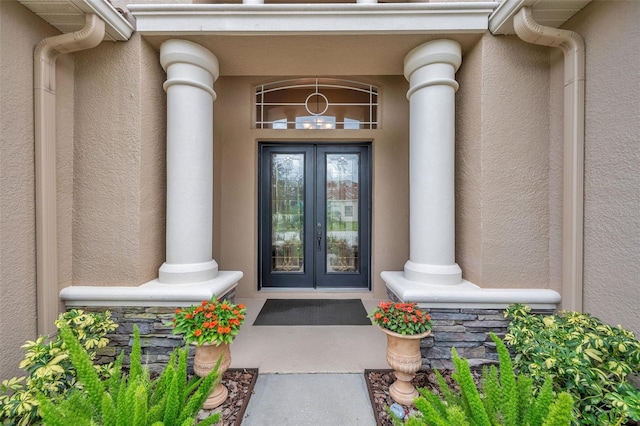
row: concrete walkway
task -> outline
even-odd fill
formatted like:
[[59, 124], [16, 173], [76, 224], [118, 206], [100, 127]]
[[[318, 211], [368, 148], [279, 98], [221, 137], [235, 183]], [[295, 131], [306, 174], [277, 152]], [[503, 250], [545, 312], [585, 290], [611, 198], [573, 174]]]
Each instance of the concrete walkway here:
[[242, 421], [242, 426], [361, 426], [374, 426], [376, 423], [363, 374], [286, 374], [282, 375], [270, 374], [262, 375], [258, 377], [254, 391]]
[[[364, 377], [364, 369], [389, 369], [386, 360], [386, 336], [374, 326], [252, 326], [254, 321], [266, 299], [245, 299], [237, 298], [235, 303], [244, 303], [247, 307], [247, 318], [231, 348], [232, 368], [259, 368], [259, 375], [241, 426], [324, 426], [349, 426], [354, 425], [375, 426], [375, 420]], [[362, 297], [366, 312], [371, 312], [379, 301], [367, 298]], [[352, 295], [344, 296], [350, 298], [357, 298]]]

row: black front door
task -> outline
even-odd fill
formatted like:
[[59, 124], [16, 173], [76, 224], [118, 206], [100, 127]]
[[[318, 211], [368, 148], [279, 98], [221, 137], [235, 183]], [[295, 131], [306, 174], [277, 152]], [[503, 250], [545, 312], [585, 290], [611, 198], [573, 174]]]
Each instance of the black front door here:
[[370, 144], [281, 144], [265, 143], [260, 145], [259, 224], [260, 287], [336, 288], [370, 288], [370, 253], [371, 179]]

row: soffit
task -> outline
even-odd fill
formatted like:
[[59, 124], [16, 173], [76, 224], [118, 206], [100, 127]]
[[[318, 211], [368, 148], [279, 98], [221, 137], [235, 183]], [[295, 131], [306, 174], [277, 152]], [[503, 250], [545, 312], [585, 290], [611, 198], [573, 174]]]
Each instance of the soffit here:
[[23, 5], [28, 8], [41, 18], [57, 29], [62, 33], [68, 33], [77, 31], [82, 29], [85, 23], [85, 14], [90, 13], [95, 14], [105, 22], [105, 35], [104, 40], [111, 41], [124, 41], [129, 39], [134, 29], [133, 25], [124, 18], [121, 13], [106, 0], [17, 0]]
[[515, 34], [513, 23], [513, 17], [522, 7], [526, 6], [531, 7], [534, 20], [541, 25], [558, 28], [574, 15], [581, 10], [591, 2], [591, 0], [504, 0], [495, 10], [489, 19], [489, 28], [493, 35], [498, 35]]
[[[219, 60], [221, 76], [338, 76], [403, 75], [404, 70], [403, 61], [408, 52], [425, 42], [444, 37], [440, 35], [427, 35], [411, 34], [409, 35], [363, 35], [293, 36], [272, 35], [260, 37], [250, 36], [191, 35], [178, 37], [197, 43], [210, 50]], [[459, 42], [464, 52], [479, 41], [481, 34], [462, 34], [446, 36]], [[173, 36], [146, 36], [145, 39], [158, 49], [163, 42]]]
[[476, 43], [487, 30], [488, 17], [498, 4], [493, 2], [442, 3], [328, 4], [324, 3], [302, 4], [200, 4], [128, 5], [128, 10], [135, 17], [138, 31], [157, 49], [163, 41], [172, 38], [186, 39], [206, 47], [218, 57], [220, 64], [220, 74], [224, 76], [241, 75], [279, 76], [312, 75], [402, 75], [404, 56], [414, 47], [436, 38], [451, 38], [460, 42], [464, 49]]

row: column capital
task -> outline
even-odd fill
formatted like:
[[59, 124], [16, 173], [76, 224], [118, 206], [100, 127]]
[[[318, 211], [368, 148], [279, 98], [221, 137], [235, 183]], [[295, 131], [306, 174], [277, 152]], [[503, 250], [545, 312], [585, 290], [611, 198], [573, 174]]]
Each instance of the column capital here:
[[200, 45], [186, 40], [176, 39], [171, 39], [162, 43], [160, 50], [160, 63], [166, 72], [171, 64], [178, 63], [184, 63], [194, 65], [204, 69], [211, 74], [214, 83], [219, 76], [219, 63], [217, 58], [212, 52]]
[[440, 39], [425, 43], [411, 50], [406, 56], [404, 62], [404, 74], [406, 79], [410, 80], [413, 73], [420, 68], [435, 63], [444, 63], [453, 66], [455, 73], [461, 65], [462, 57], [460, 44], [454, 40], [446, 39]]

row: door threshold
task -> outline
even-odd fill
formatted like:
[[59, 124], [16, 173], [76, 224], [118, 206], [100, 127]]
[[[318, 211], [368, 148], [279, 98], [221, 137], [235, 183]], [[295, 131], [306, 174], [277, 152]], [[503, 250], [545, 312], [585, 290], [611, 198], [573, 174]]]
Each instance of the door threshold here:
[[350, 298], [369, 299], [373, 299], [373, 292], [367, 289], [347, 288], [334, 288], [318, 289], [296, 288], [287, 289], [279, 288], [263, 288], [257, 293], [261, 296], [272, 298], [290, 299], [301, 298], [317, 299], [326, 298], [334, 298], [345, 299]]

